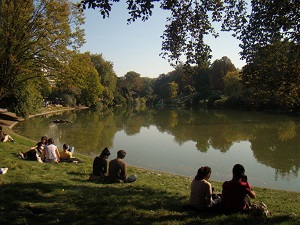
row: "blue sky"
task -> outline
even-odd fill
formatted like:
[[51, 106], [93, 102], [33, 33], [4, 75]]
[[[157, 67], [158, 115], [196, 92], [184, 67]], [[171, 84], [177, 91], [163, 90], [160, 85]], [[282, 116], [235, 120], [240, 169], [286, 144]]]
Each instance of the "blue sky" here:
[[[104, 59], [113, 63], [115, 72], [119, 77], [124, 76], [127, 72], [132, 71], [139, 73], [143, 77], [149, 77], [153, 78], [157, 77], [161, 74], [170, 72], [175, 69], [170, 66], [168, 62], [160, 56], [162, 40], [160, 37], [162, 35], [165, 28], [167, 13], [158, 7], [154, 11], [152, 17], [146, 22], [137, 21], [129, 25], [127, 23], [128, 14], [125, 0], [118, 3], [114, 4], [109, 18], [102, 19], [98, 9], [94, 10], [90, 9], [85, 10], [86, 21], [84, 26], [86, 43], [81, 49], [81, 53], [88, 51], [94, 54], [102, 54]], [[241, 61], [238, 52], [240, 51], [239, 42], [228, 33], [222, 33], [219, 38], [207, 37], [206, 40], [212, 50], [212, 62], [225, 56], [229, 57], [236, 67], [241, 68], [245, 63]]]

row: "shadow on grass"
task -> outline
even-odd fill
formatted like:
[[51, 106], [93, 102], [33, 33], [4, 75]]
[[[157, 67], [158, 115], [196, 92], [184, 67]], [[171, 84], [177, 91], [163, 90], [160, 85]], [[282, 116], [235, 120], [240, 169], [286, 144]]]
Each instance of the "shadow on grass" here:
[[265, 219], [252, 217], [245, 215], [217, 215], [211, 212], [206, 212], [196, 213], [185, 211], [182, 205], [186, 202], [186, 198], [179, 195], [171, 194], [165, 191], [149, 189], [137, 184], [89, 184], [89, 183], [77, 185], [47, 184], [38, 182], [26, 184], [18, 183], [1, 185], [0, 195], [1, 205], [0, 214], [0, 223], [5, 224], [116, 224], [206, 224], [218, 224], [222, 225], [239, 224], [282, 224], [285, 220], [290, 222], [284, 224], [300, 224], [298, 219], [287, 216], [272, 217]]

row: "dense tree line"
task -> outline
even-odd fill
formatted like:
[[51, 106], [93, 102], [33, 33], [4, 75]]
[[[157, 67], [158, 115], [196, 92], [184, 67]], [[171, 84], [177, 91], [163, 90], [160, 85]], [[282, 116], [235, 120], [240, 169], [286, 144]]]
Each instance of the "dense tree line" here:
[[[129, 23], [138, 19], [147, 20], [152, 14], [153, 8], [159, 4], [160, 8], [171, 12], [170, 18], [166, 18], [166, 29], [162, 36], [162, 56], [174, 65], [174, 70], [166, 74], [161, 74], [156, 78], [145, 77], [134, 71], [128, 71], [123, 77], [117, 77], [113, 69], [113, 62], [106, 61], [102, 54], [81, 53], [77, 50], [84, 44], [84, 31], [80, 27], [84, 23], [83, 14], [87, 7], [98, 8], [105, 19], [110, 14], [111, 6], [120, 1], [107, 1], [86, 0], [77, 5], [65, 0], [1, 0], [0, 8], [0, 106], [25, 117], [41, 107], [44, 99], [59, 99], [63, 105], [109, 106], [129, 104], [182, 104], [193, 105], [208, 101], [210, 107], [246, 107], [250, 109], [279, 109], [287, 111], [298, 111], [300, 107], [300, 69], [299, 56], [300, 2], [286, 0], [266, 1], [251, 1], [251, 12], [247, 12], [247, 2], [243, 0], [226, 0], [222, 2], [215, 0], [190, 1], [176, 0], [159, 0], [127, 1], [129, 13]], [[241, 42], [241, 55], [248, 64], [239, 71], [226, 56], [211, 62], [210, 47], [203, 42], [206, 34], [218, 35], [213, 26], [213, 22], [220, 22], [223, 31], [231, 31]], [[186, 59], [185, 63], [178, 61], [183, 54]]]

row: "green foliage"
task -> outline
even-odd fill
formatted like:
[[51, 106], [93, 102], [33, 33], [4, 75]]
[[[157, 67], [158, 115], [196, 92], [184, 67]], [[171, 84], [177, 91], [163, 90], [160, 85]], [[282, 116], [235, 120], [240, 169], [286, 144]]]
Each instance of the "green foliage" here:
[[218, 59], [213, 62], [210, 68], [210, 84], [212, 89], [215, 90], [223, 91], [224, 89], [224, 84], [223, 79], [229, 71], [230, 72], [235, 71], [236, 69], [234, 65], [228, 57], [224, 56], [220, 59]]
[[173, 98], [177, 95], [178, 91], [178, 84], [173, 81], [173, 82], [166, 83], [161, 86], [161, 92], [163, 97], [167, 99], [169, 99]]
[[[3, 102], [2, 107], [6, 107], [8, 110], [16, 113], [16, 115], [26, 118], [30, 115], [28, 114], [36, 113], [42, 106], [42, 96], [41, 96], [39, 91], [36, 89], [34, 84], [32, 84], [32, 81], [27, 81], [26, 83], [22, 83], [22, 85], [18, 87], [15, 87], [15, 89], [13, 93], [4, 99], [2, 99]], [[9, 102], [10, 104], [7, 103]]]
[[[217, 38], [218, 34], [214, 27], [214, 22], [223, 22], [226, 29], [236, 30], [242, 26], [241, 22], [245, 22], [246, 4], [246, 0], [234, 0], [226, 1], [212, 0], [190, 1], [151, 0], [141, 1], [129, 0], [131, 1], [126, 1], [130, 17], [127, 21], [132, 22], [139, 18], [143, 21], [147, 20], [152, 15], [152, 11], [155, 5], [154, 2], [159, 2], [162, 10], [170, 11], [170, 17], [166, 18], [166, 28], [162, 36], [162, 57], [167, 58], [170, 63], [178, 63], [182, 55], [185, 56], [187, 64], [196, 64], [201, 65], [206, 62], [211, 58], [211, 48], [205, 43], [204, 38], [207, 34], [209, 34]], [[99, 8], [100, 12], [104, 18], [108, 16], [112, 8], [112, 5], [120, 1], [106, 1], [99, 3], [99, 1], [93, 0], [83, 0], [79, 5], [80, 8], [84, 10], [87, 8]]]
[[92, 61], [94, 66], [98, 73], [101, 78], [101, 84], [105, 87], [106, 87], [112, 92], [114, 92], [116, 88], [117, 81], [117, 77], [114, 71], [113, 70], [113, 63], [108, 61], [104, 60], [103, 56], [99, 54], [90, 54], [91, 60]]
[[67, 94], [62, 94], [61, 97], [63, 104], [64, 108], [65, 107], [76, 105], [76, 99], [73, 95]]
[[[8, 96], [20, 96], [20, 94], [14, 92], [24, 88], [28, 88], [27, 81], [34, 80], [37, 82], [36, 78], [40, 78], [43, 82], [46, 77], [54, 79], [54, 77], [59, 76], [63, 67], [62, 61], [67, 63], [70, 51], [69, 46], [74, 48], [82, 46], [83, 41], [82, 37], [83, 33], [79, 26], [83, 23], [82, 16], [78, 10], [70, 5], [67, 0], [51, 0], [47, 1], [41, 0], [30, 0], [24, 1], [13, 0], [9, 1], [0, 1], [0, 62], [2, 66], [0, 68], [0, 100]], [[23, 104], [27, 101], [17, 101], [9, 108], [18, 109], [18, 113], [24, 112], [24, 108], [32, 108]], [[31, 89], [37, 88], [41, 91], [42, 86], [36, 87], [34, 83], [30, 83], [35, 87], [29, 87]], [[47, 91], [42, 93], [47, 95]], [[11, 103], [6, 102], [9, 106]]]
[[234, 97], [241, 96], [243, 88], [241, 75], [240, 75], [239, 71], [234, 71], [232, 72], [228, 72], [224, 78], [223, 77], [224, 85], [224, 94], [229, 97]]
[[300, 51], [299, 44], [295, 44], [287, 42], [277, 42], [258, 50], [254, 55], [251, 63], [244, 67], [243, 75], [243, 79], [246, 89], [245, 96], [252, 105], [254, 109], [270, 108], [275, 109], [280, 109], [286, 111], [297, 111], [300, 107], [300, 91], [299, 87], [300, 81], [299, 73], [300, 73], [299, 55]]

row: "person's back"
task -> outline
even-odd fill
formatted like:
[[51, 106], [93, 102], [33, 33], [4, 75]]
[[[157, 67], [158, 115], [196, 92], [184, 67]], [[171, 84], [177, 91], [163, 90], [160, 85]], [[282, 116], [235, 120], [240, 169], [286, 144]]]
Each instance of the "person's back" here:
[[107, 147], [103, 149], [100, 155], [100, 156], [95, 157], [94, 161], [93, 162], [93, 174], [92, 178], [99, 179], [103, 179], [107, 177], [108, 173], [108, 162], [107, 160], [110, 155], [110, 152]]
[[99, 176], [104, 177], [107, 172], [107, 167], [108, 163], [107, 160], [98, 156], [96, 157], [95, 158], [93, 164], [93, 175], [95, 176]]
[[250, 201], [247, 196], [252, 197], [250, 198], [255, 198], [256, 196], [255, 192], [252, 190], [251, 186], [246, 180], [247, 176], [243, 173], [245, 172], [243, 165], [237, 164], [233, 167], [233, 176], [232, 180], [228, 181], [225, 181], [222, 186], [222, 204], [226, 211], [231, 212], [243, 212], [247, 211], [250, 205]]
[[51, 138], [49, 138], [48, 143], [49, 144], [45, 146], [44, 151], [44, 157], [46, 162], [59, 162], [60, 156], [60, 154], [59, 153], [56, 145], [54, 145], [54, 140]]
[[113, 159], [115, 160], [111, 160], [109, 164], [109, 178], [113, 180], [113, 181], [120, 182], [124, 182], [124, 181], [126, 178], [126, 168], [127, 166], [125, 162], [121, 159]]
[[117, 158], [113, 160], [110, 161], [109, 166], [109, 177], [112, 181], [119, 182], [123, 182], [126, 180], [127, 172], [127, 165], [122, 159], [126, 156], [126, 152], [123, 150], [119, 150], [117, 154]]
[[198, 208], [203, 208], [208, 207], [210, 206], [212, 201], [211, 197], [212, 193], [211, 191], [211, 187], [210, 183], [205, 180], [197, 180], [193, 179], [191, 186], [190, 200], [189, 203], [190, 205], [195, 207]]
[[63, 150], [64, 151], [60, 152], [60, 158], [61, 160], [65, 160], [69, 159], [73, 157], [71, 151], [69, 151], [69, 146], [66, 144], [64, 144], [63, 146]]

